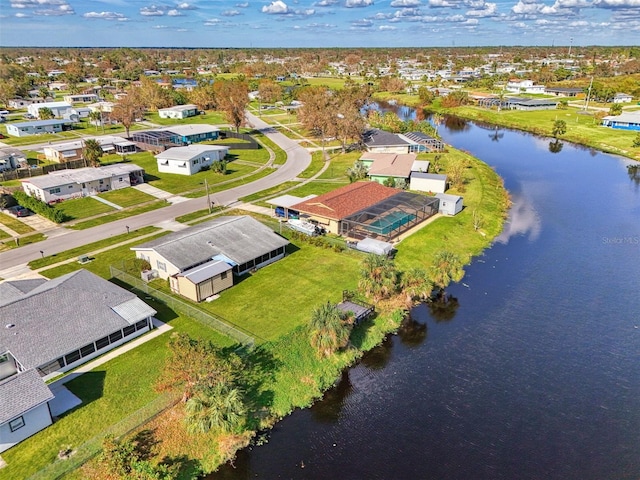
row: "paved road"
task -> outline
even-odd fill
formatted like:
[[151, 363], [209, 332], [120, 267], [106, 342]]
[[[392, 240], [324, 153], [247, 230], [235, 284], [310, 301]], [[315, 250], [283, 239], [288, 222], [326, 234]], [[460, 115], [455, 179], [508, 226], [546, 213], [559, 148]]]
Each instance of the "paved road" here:
[[[0, 271], [23, 264], [40, 257], [40, 250], [48, 255], [84, 245], [111, 236], [126, 232], [127, 225], [132, 230], [151, 225], [159, 225], [178, 216], [206, 208], [206, 196], [174, 204], [167, 207], [81, 231], [58, 229], [51, 231], [47, 240], [6, 252], [0, 253]], [[216, 193], [212, 199], [219, 205], [229, 205], [239, 198], [277, 185], [292, 179], [308, 167], [311, 161], [310, 153], [296, 142], [279, 133], [254, 115], [247, 113], [247, 119], [251, 125], [262, 132], [287, 153], [287, 161], [270, 175], [238, 187]]]

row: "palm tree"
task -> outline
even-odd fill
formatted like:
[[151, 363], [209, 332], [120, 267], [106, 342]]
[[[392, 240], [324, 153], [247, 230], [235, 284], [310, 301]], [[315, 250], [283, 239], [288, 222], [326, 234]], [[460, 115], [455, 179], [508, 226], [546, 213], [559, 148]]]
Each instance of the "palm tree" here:
[[439, 251], [434, 257], [431, 269], [431, 278], [435, 286], [439, 288], [441, 295], [446, 286], [452, 281], [456, 282], [461, 280], [464, 274], [462, 262], [458, 256], [449, 251]]
[[432, 282], [425, 271], [419, 268], [414, 267], [409, 270], [401, 274], [400, 281], [400, 288], [405, 297], [405, 304], [407, 309], [412, 308], [416, 300], [423, 301], [430, 297], [434, 286]]
[[312, 345], [320, 356], [329, 357], [337, 350], [347, 345], [350, 335], [353, 321], [348, 321], [347, 316], [340, 311], [336, 305], [328, 302], [315, 309], [312, 313], [310, 327], [311, 333], [310, 340]]
[[553, 126], [552, 130], [552, 134], [554, 138], [558, 138], [557, 137], [565, 134], [567, 130], [567, 125], [565, 121], [563, 120], [555, 120]]
[[225, 383], [216, 383], [216, 384], [198, 389], [194, 396], [189, 399], [186, 404], [186, 419], [188, 431], [205, 433], [213, 429], [217, 429], [227, 432], [234, 430], [239, 424], [245, 414], [246, 410], [240, 390], [232, 387]]
[[367, 178], [368, 169], [363, 162], [358, 160], [354, 164], [353, 166], [348, 168], [346, 172], [350, 182], [351, 183], [355, 182], [355, 181]]
[[100, 158], [103, 154], [103, 150], [97, 140], [89, 139], [85, 140], [83, 150], [83, 155], [85, 162], [92, 166], [100, 166]]
[[38, 110], [38, 118], [42, 120], [53, 119], [55, 116], [51, 108], [47, 107], [43, 107]]
[[391, 294], [396, 290], [397, 284], [397, 271], [394, 262], [387, 257], [374, 254], [370, 254], [364, 259], [361, 274], [361, 278], [359, 282], [359, 288], [365, 296], [373, 298], [375, 303]]

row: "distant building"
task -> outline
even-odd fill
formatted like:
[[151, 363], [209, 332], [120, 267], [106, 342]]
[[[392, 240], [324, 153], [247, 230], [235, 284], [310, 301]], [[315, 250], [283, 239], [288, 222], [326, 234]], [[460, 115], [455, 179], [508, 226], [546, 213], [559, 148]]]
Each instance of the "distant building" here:
[[187, 105], [179, 105], [166, 108], [160, 109], [158, 111], [160, 118], [171, 119], [182, 119], [198, 115], [197, 105], [189, 104]]
[[514, 93], [520, 93], [541, 94], [545, 93], [546, 89], [544, 85], [535, 85], [532, 80], [524, 80], [512, 79], [508, 81], [506, 87], [506, 91]]
[[73, 94], [71, 95], [65, 95], [63, 98], [64, 101], [72, 104], [75, 103], [85, 103], [96, 102], [99, 100], [99, 96], [96, 94]]
[[27, 107], [28, 113], [34, 117], [39, 118], [40, 116], [40, 110], [44, 108], [49, 108], [53, 113], [54, 117], [59, 118], [63, 117], [65, 113], [72, 109], [72, 105], [67, 102], [61, 102], [47, 102], [35, 104], [32, 104]]
[[631, 103], [633, 99], [633, 96], [625, 93], [616, 93], [613, 99], [613, 103]]
[[14, 170], [18, 168], [25, 168], [28, 166], [27, 162], [27, 158], [25, 154], [20, 150], [16, 148], [10, 147], [6, 147], [4, 148], [0, 148], [0, 172]]

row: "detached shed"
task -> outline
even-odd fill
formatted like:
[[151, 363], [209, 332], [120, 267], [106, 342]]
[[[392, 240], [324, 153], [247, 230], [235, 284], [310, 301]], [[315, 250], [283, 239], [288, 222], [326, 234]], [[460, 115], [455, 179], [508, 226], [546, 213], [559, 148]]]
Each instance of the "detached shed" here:
[[444, 193], [446, 189], [447, 179], [447, 175], [418, 172], [412, 172], [410, 179], [410, 190], [416, 191], [440, 193]]
[[170, 278], [171, 289], [176, 292], [196, 302], [200, 302], [224, 290], [233, 286], [232, 266], [225, 262], [220, 260], [212, 260], [189, 270], [176, 274]]
[[463, 208], [463, 197], [460, 196], [442, 193], [438, 193], [434, 196], [440, 200], [439, 207], [439, 213], [446, 215], [455, 215], [460, 212]]

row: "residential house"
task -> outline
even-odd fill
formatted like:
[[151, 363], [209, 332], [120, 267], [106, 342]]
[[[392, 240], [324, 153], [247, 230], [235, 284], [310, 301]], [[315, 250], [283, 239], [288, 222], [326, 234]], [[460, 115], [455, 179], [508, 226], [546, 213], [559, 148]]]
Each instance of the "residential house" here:
[[633, 96], [625, 93], [616, 93], [613, 99], [613, 103], [631, 103], [633, 99]]
[[442, 174], [434, 174], [422, 172], [413, 172], [410, 179], [409, 189], [415, 191], [438, 193], [443, 193], [446, 191], [447, 181], [447, 176]]
[[442, 193], [438, 193], [434, 196], [440, 200], [439, 207], [439, 213], [446, 215], [453, 216], [462, 211], [463, 207], [463, 197], [460, 196]]
[[437, 139], [421, 132], [411, 132], [404, 134], [397, 134], [377, 129], [373, 129], [366, 132], [363, 137], [363, 142], [369, 152], [402, 154], [405, 153], [416, 153], [432, 151], [441, 151], [444, 147], [444, 143]]
[[[83, 152], [85, 145], [85, 141], [77, 141], [60, 143], [44, 146], [43, 152], [47, 160], [59, 163], [64, 163], [70, 161], [79, 160], [83, 158]], [[129, 153], [135, 153], [136, 149], [134, 142], [125, 141], [122, 137], [110, 136], [103, 136], [94, 138], [98, 143], [104, 153], [117, 153], [123, 155]]]
[[558, 100], [550, 99], [537, 99], [514, 97], [507, 97], [503, 102], [504, 107], [508, 109], [515, 110], [531, 111], [536, 110], [549, 110], [556, 109], [559, 102]]
[[29, 165], [27, 163], [27, 158], [25, 153], [18, 149], [13, 147], [5, 147], [0, 149], [0, 172], [14, 170], [20, 168], [25, 168]]
[[11, 123], [6, 125], [7, 134], [12, 136], [21, 137], [31, 135], [47, 133], [57, 133], [70, 128], [70, 127], [74, 122], [70, 120], [63, 120], [54, 119], [50, 120], [37, 120], [26, 122]]
[[583, 94], [585, 89], [580, 88], [558, 87], [546, 87], [545, 94], [552, 94], [556, 96], [563, 97], [575, 97]]
[[50, 98], [46, 99], [40, 98], [27, 98], [29, 99], [21, 98], [9, 99], [7, 104], [9, 108], [18, 109], [25, 108], [32, 104], [37, 103], [43, 103], [47, 102], [51, 100]]
[[616, 129], [620, 129], [640, 131], [640, 111], [634, 112], [624, 112], [620, 115], [616, 116], [605, 116], [602, 121], [602, 125], [608, 127]]
[[535, 85], [532, 80], [526, 80], [512, 79], [508, 81], [505, 88], [508, 92], [517, 93], [544, 94], [546, 89], [544, 85]]
[[403, 183], [407, 184], [413, 172], [427, 171], [429, 166], [429, 161], [417, 161], [415, 153], [396, 154], [390, 153], [375, 153], [365, 152], [359, 159], [368, 170], [369, 179], [385, 185], [389, 178], [393, 178], [397, 187]]
[[41, 279], [17, 280], [0, 283], [0, 317], [4, 326], [0, 330], [0, 424], [0, 452], [8, 449], [51, 424], [52, 416], [48, 404], [54, 397], [45, 381], [82, 364], [148, 331], [153, 327], [152, 318], [156, 311], [147, 305], [134, 294], [85, 270], [79, 270], [51, 280]]
[[67, 102], [53, 101], [55, 102], [47, 102], [28, 105], [27, 109], [28, 113], [34, 117], [39, 118], [40, 116], [40, 110], [44, 108], [48, 108], [52, 111], [55, 118], [62, 118], [64, 115], [66, 113], [73, 108], [71, 104]]
[[153, 130], [132, 132], [131, 140], [136, 143], [141, 150], [162, 151], [168, 148], [179, 146], [183, 146], [210, 140], [215, 140], [219, 138], [219, 128], [204, 124], [191, 124], [187, 125], [177, 125], [165, 128]]
[[284, 257], [285, 249], [289, 242], [258, 221], [248, 216], [223, 216], [162, 237], [132, 248], [137, 257], [147, 261], [160, 278], [169, 279], [171, 290], [195, 301], [200, 301], [232, 286], [233, 282], [231, 274], [242, 275], [255, 269], [261, 268]]
[[37, 176], [21, 180], [23, 189], [28, 195], [47, 203], [53, 203], [72, 198], [78, 198], [93, 195], [112, 190], [116, 190], [139, 184], [144, 182], [144, 169], [134, 164], [125, 163], [108, 165], [95, 168], [91, 167], [53, 171], [45, 175]]
[[229, 147], [218, 145], [189, 145], [187, 146], [170, 148], [156, 155], [158, 171], [162, 173], [171, 173], [183, 175], [192, 175], [198, 172], [203, 168], [211, 166], [214, 162], [223, 160], [229, 151]]
[[96, 102], [100, 100], [99, 96], [94, 93], [86, 93], [84, 94], [72, 94], [63, 96], [63, 100], [71, 104], [76, 103], [87, 103]]
[[291, 206], [291, 209], [298, 211], [301, 218], [322, 227], [329, 232], [349, 238], [360, 239], [369, 237], [387, 241], [412, 228], [438, 212], [438, 198], [408, 192], [384, 186], [376, 182], [368, 181], [366, 182], [356, 182]]
[[158, 109], [158, 111], [160, 118], [169, 119], [182, 119], [198, 115], [198, 109], [196, 105], [190, 104], [186, 105], [178, 105], [166, 108]]

